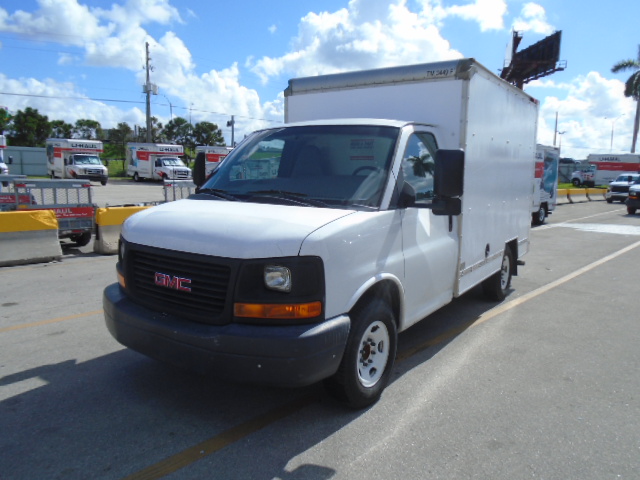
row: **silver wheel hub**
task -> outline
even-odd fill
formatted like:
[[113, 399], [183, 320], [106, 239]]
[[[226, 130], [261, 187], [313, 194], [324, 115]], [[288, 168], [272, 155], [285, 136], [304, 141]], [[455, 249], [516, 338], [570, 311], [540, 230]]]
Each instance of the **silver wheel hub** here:
[[361, 340], [357, 366], [358, 370], [358, 377], [361, 383], [365, 387], [372, 387], [377, 383], [384, 373], [389, 355], [389, 350], [390, 341], [388, 329], [383, 322], [377, 321], [370, 325], [363, 335]]

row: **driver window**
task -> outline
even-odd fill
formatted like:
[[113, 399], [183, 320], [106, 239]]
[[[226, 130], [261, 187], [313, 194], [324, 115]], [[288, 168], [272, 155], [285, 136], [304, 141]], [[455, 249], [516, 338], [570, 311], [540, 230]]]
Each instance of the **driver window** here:
[[434, 195], [433, 177], [435, 153], [437, 149], [437, 145], [434, 136], [429, 133], [415, 133], [409, 138], [405, 152], [403, 156], [402, 166], [404, 178], [413, 188], [416, 194], [416, 203], [430, 203]]

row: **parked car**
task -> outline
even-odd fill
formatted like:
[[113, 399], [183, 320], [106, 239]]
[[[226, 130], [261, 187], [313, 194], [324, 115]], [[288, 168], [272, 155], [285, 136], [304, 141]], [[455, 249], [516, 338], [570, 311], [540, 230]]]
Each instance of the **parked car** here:
[[614, 181], [610, 182], [606, 193], [605, 198], [608, 203], [612, 203], [615, 200], [625, 203], [629, 194], [630, 185], [640, 179], [640, 174], [636, 173], [622, 173]]
[[640, 178], [638, 178], [629, 188], [628, 196], [625, 202], [627, 209], [628, 214], [632, 215], [636, 213], [636, 210], [640, 208]]

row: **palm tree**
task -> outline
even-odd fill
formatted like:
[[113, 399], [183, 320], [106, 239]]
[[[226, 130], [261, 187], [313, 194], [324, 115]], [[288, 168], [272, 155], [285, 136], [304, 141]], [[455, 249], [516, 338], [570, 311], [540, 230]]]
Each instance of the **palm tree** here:
[[616, 63], [612, 68], [613, 73], [630, 70], [635, 70], [635, 72], [629, 77], [625, 83], [625, 88], [624, 95], [627, 97], [632, 97], [636, 102], [636, 111], [631, 149], [631, 153], [635, 153], [635, 148], [637, 140], [640, 122], [640, 46], [639, 44], [638, 52], [638, 56], [637, 60], [626, 60]]

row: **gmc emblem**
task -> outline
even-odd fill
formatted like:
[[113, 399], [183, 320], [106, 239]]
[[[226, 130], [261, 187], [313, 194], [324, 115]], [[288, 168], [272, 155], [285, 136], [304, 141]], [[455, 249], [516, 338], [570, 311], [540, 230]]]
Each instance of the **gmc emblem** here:
[[155, 285], [162, 287], [176, 290], [186, 292], [191, 292], [191, 279], [168, 275], [163, 273], [156, 272], [154, 281]]

